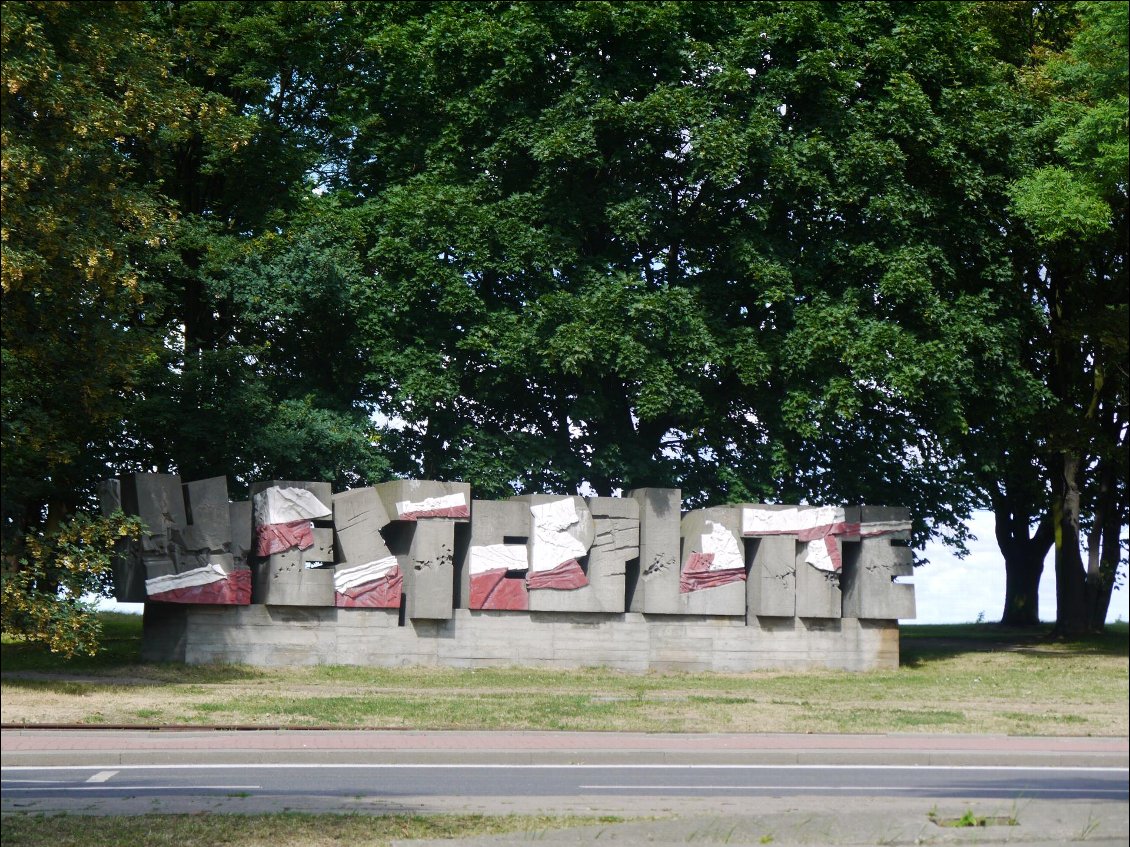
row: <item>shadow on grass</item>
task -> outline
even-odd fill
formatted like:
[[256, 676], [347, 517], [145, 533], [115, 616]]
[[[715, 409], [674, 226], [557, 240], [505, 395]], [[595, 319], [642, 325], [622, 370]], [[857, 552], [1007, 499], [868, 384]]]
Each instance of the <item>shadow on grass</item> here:
[[1013, 652], [1052, 658], [1092, 655], [1130, 657], [1130, 624], [1120, 623], [1108, 624], [1103, 633], [1064, 639], [1053, 636], [1053, 624], [1024, 628], [1003, 626], [999, 624], [907, 625], [900, 627], [900, 665], [906, 667], [921, 667], [933, 660], [947, 659], [971, 653]]
[[93, 656], [80, 655], [69, 658], [51, 652], [42, 645], [11, 639], [5, 636], [0, 646], [0, 661], [5, 686], [73, 693], [76, 685], [89, 692], [100, 686], [183, 684], [190, 683], [203, 684], [250, 680], [264, 675], [260, 669], [236, 665], [187, 665], [176, 663], [146, 664], [141, 661], [142, 619], [140, 615], [105, 612], [99, 614], [103, 630], [99, 652]]

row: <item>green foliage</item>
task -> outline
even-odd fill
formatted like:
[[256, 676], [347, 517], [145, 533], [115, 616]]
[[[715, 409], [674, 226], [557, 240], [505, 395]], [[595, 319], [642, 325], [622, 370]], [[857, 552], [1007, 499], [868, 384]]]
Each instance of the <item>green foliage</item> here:
[[93, 604], [85, 598], [89, 595], [109, 596], [112, 589], [112, 556], [130, 539], [138, 536], [142, 529], [141, 520], [118, 513], [108, 517], [93, 517], [79, 513], [52, 534], [30, 533], [24, 536], [22, 550], [5, 550], [2, 592], [2, 617], [4, 634], [42, 645], [51, 651], [68, 658], [80, 654], [94, 655], [98, 649], [102, 627]]
[[127, 318], [142, 298], [144, 280], [136, 262], [136, 253], [161, 239], [169, 214], [155, 187], [138, 178], [135, 145], [160, 125], [175, 133], [192, 101], [185, 89], [167, 77], [169, 56], [139, 29], [145, 10], [138, 4], [13, 3], [5, 6], [3, 17], [2, 141], [4, 222], [2, 227], [3, 451], [4, 534], [33, 521], [49, 499], [73, 497], [71, 489], [88, 483], [121, 415], [137, 368], [159, 341]]
[[1045, 164], [1017, 181], [1012, 190], [1016, 212], [1043, 242], [1091, 242], [1112, 230], [1112, 205], [1126, 194], [1128, 167], [1127, 136], [1128, 129], [1127, 6], [1125, 2], [1079, 3], [1080, 27], [1066, 52], [1052, 55], [1038, 69], [1033, 85], [1039, 95], [1051, 95], [1044, 119], [1034, 128], [1041, 139], [1052, 146], [1058, 163]]
[[569, 491], [585, 480], [600, 493], [643, 485], [680, 487], [688, 505], [757, 500], [907, 504], [916, 516], [915, 540], [938, 536], [961, 546], [969, 508], [991, 502], [1026, 534], [1047, 503], [1049, 457], [1068, 439], [1123, 464], [1125, 426], [1104, 413], [1124, 399], [1125, 291], [1126, 3], [1037, 4], [563, 3], [391, 4], [181, 3], [7, 4], [4, 17], [4, 532], [15, 536], [83, 503], [100, 475], [156, 467], [194, 477], [229, 474], [236, 495], [257, 477], [332, 479], [337, 488], [399, 476], [468, 480], [484, 498], [526, 491]]

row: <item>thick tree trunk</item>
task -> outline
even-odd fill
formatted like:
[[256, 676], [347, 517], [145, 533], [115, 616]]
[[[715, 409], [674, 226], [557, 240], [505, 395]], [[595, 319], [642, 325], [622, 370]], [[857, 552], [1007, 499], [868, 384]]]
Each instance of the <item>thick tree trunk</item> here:
[[1005, 554], [1006, 586], [1005, 604], [1001, 620], [1002, 625], [1018, 627], [1034, 626], [1039, 624], [1039, 586], [1044, 564], [1042, 556], [1033, 555], [1030, 549], [1022, 549], [1011, 555]]
[[1034, 626], [1039, 624], [1039, 587], [1044, 567], [1044, 561], [1054, 539], [1053, 523], [1049, 515], [1042, 516], [1034, 535], [1031, 531], [1031, 515], [1034, 510], [1029, 502], [1016, 502], [1017, 498], [1002, 496], [994, 498], [995, 533], [998, 546], [1004, 558], [1006, 574], [1006, 591], [1001, 623], [1008, 626]]

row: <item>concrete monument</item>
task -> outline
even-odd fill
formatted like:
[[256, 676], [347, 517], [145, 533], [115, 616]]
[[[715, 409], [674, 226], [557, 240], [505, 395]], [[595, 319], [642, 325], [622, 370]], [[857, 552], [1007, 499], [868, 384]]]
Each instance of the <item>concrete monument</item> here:
[[328, 662], [396, 664], [612, 666], [626, 670], [833, 667], [858, 669], [898, 665], [898, 619], [914, 617], [913, 585], [897, 582], [912, 573], [909, 513], [900, 508], [737, 504], [682, 512], [678, 489], [637, 489], [620, 498], [536, 494], [495, 501], [473, 499], [465, 483], [401, 480], [334, 493], [327, 482], [274, 480], [251, 484], [251, 502], [230, 502], [223, 477], [184, 483], [174, 474], [131, 474], [101, 486], [102, 507], [140, 516], [146, 530], [119, 550], [114, 572], [118, 599], [146, 602], [146, 659], [284, 664]]

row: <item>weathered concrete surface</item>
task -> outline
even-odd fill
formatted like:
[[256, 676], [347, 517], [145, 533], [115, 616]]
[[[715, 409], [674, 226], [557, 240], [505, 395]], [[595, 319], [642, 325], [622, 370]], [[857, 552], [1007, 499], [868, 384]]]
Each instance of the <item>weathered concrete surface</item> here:
[[[123, 539], [115, 544], [112, 562], [112, 568], [115, 598], [120, 602], [129, 603], [145, 602], [146, 598], [144, 570], [141, 566], [141, 546], [139, 540]], [[101, 514], [107, 517], [119, 510], [125, 511], [122, 496], [122, 484], [120, 479], [109, 479], [99, 483], [98, 492]]]
[[327, 517], [311, 519], [313, 544], [305, 549], [291, 548], [257, 560], [253, 574], [252, 603], [280, 606], [303, 606], [334, 605], [333, 563], [332, 502], [330, 483], [321, 482], [273, 480], [251, 484], [251, 491], [256, 532], [260, 533], [267, 515], [261, 506], [265, 501], [257, 499], [257, 495], [265, 495], [269, 489], [300, 489], [311, 493], [324, 508]]
[[231, 552], [232, 530], [226, 477], [221, 476], [184, 483], [183, 488], [187, 525], [182, 531], [180, 541], [188, 551], [205, 551], [213, 553]]
[[813, 669], [866, 670], [898, 666], [898, 621], [752, 618], [748, 624], [743, 617], [653, 616], [636, 613], [604, 614], [529, 613], [456, 610], [450, 620], [416, 620], [399, 627], [396, 610], [269, 606], [223, 607], [149, 605], [145, 621], [145, 660], [150, 661], [224, 662], [271, 666], [326, 664], [356, 664], [381, 666], [440, 665], [461, 667], [516, 666], [563, 667], [605, 666], [633, 672], [653, 670], [738, 672], [765, 669]]
[[588, 575], [596, 603], [603, 612], [619, 613], [626, 611], [626, 577], [629, 561], [638, 560], [639, 534], [639, 505], [634, 499], [590, 497], [587, 501], [594, 525], [594, 539], [589, 551]]
[[459, 587], [457, 606], [461, 608], [524, 611], [530, 607], [525, 581], [529, 566], [528, 548], [530, 519], [528, 505], [517, 501], [493, 501], [473, 500], [472, 505], [471, 537], [465, 554], [457, 564]]
[[[796, 615], [803, 618], [816, 618], [839, 619], [841, 615], [841, 574], [837, 572], [828, 572], [815, 567], [806, 560], [806, 554], [802, 546], [797, 552], [795, 571], [796, 579]], [[842, 549], [840, 539], [832, 539], [831, 543]], [[808, 544], [816, 544], [821, 542], [813, 541]]]
[[748, 611], [751, 616], [769, 616], [792, 617], [796, 614], [797, 594], [798, 545], [795, 536], [767, 536], [748, 540], [747, 550], [752, 562], [747, 582], [747, 597]]
[[380, 532], [390, 523], [384, 503], [374, 487], [363, 487], [331, 495], [335, 538], [335, 561], [339, 564], [355, 565], [383, 558], [392, 554]]
[[[589, 555], [596, 533], [592, 514], [585, 499], [579, 496], [545, 495], [517, 496], [511, 500], [527, 505], [529, 523], [527, 548], [529, 567], [527, 582], [530, 610], [550, 612], [605, 612], [602, 600], [622, 609], [624, 593], [623, 568], [617, 573], [606, 556], [595, 570]], [[551, 587], [539, 587], [539, 579], [548, 574], [561, 574]]]
[[[841, 580], [843, 595], [842, 613], [845, 617], [912, 619], [916, 616], [914, 585], [895, 583], [897, 577], [907, 577], [913, 575], [913, 558], [911, 549], [907, 545], [910, 536], [909, 531], [903, 530], [868, 537], [864, 535], [858, 543], [845, 543], [844, 565]], [[861, 509], [861, 531], [865, 534], [869, 525], [895, 524], [909, 521], [909, 511], [903, 508], [866, 506]]]
[[628, 491], [625, 496], [635, 500], [639, 506], [640, 538], [638, 561], [628, 577], [629, 611], [653, 614], [680, 614], [685, 611], [679, 590], [680, 564], [680, 549], [681, 491], [677, 489], [644, 488]]
[[236, 501], [228, 503], [229, 515], [229, 522], [231, 529], [231, 552], [236, 567], [249, 567], [254, 544], [252, 505], [249, 501]]
[[741, 537], [740, 510], [730, 507], [716, 507], [689, 512], [683, 518], [681, 524], [682, 546], [682, 570], [686, 573], [696, 555], [713, 557], [711, 568], [735, 574], [734, 581], [715, 587], [682, 593], [684, 613], [695, 615], [725, 615], [746, 616], [746, 591], [744, 542]]
[[334, 528], [333, 535], [334, 587], [334, 604], [338, 606], [368, 608], [399, 608], [402, 600], [403, 572], [400, 561], [393, 555], [381, 532], [389, 523], [387, 511], [375, 488], [363, 487], [332, 495]]
[[145, 527], [139, 539], [116, 544], [113, 567], [116, 598], [126, 603], [151, 600], [187, 603], [249, 603], [251, 581], [242, 552], [233, 545], [232, 508], [228, 500], [226, 477], [215, 477], [182, 485], [175, 474], [133, 474], [101, 484], [99, 491], [103, 515], [119, 509], [142, 518]]
[[453, 616], [455, 584], [454, 557], [456, 542], [454, 521], [448, 519], [429, 518], [418, 520], [412, 529], [408, 552], [408, 565], [403, 567], [406, 617], [411, 620], [447, 620]]
[[428, 480], [395, 480], [374, 486], [383, 501], [390, 520], [412, 521], [424, 518], [444, 517], [459, 520], [468, 520], [470, 514], [471, 492], [469, 483], [432, 481]]

